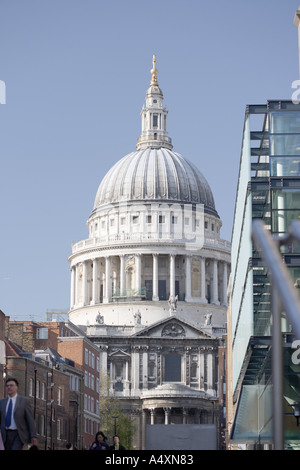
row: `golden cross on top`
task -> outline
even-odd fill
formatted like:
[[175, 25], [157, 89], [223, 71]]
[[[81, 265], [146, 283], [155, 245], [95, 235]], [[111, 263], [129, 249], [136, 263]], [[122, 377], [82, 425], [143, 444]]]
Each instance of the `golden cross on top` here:
[[156, 68], [156, 56], [154, 53], [153, 58], [153, 68], [151, 70], [152, 77], [150, 85], [158, 85], [157, 77], [158, 71]]

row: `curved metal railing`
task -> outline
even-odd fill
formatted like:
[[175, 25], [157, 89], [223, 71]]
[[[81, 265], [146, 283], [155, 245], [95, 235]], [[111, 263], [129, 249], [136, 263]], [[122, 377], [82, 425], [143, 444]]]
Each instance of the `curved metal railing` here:
[[287, 233], [282, 236], [273, 236], [266, 228], [262, 220], [257, 219], [253, 221], [252, 230], [252, 240], [257, 251], [261, 253], [262, 258], [266, 264], [269, 272], [271, 284], [271, 303], [272, 325], [272, 364], [273, 386], [273, 442], [275, 451], [284, 449], [283, 397], [283, 371], [282, 348], [281, 319], [281, 314], [284, 310], [288, 319], [292, 326], [293, 332], [296, 338], [300, 339], [300, 300], [287, 268], [283, 261], [280, 251], [280, 246], [291, 244], [294, 241], [300, 241], [300, 222], [296, 221], [292, 222]]

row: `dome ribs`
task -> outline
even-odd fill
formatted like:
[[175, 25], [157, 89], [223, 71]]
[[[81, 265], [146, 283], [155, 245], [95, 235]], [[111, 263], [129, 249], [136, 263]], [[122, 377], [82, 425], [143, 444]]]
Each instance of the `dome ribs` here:
[[206, 211], [219, 217], [215, 209], [213, 194], [207, 181], [200, 171], [193, 164], [178, 153], [166, 148], [162, 147], [160, 148], [148, 148], [141, 150], [137, 150], [129, 154], [124, 157], [112, 167], [103, 179], [98, 190], [95, 201], [94, 211], [100, 206], [106, 204], [124, 201], [164, 201], [203, 204]]

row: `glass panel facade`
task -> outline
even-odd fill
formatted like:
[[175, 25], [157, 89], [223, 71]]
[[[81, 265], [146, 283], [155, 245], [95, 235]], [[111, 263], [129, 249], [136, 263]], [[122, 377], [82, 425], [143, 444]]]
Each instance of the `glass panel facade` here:
[[[234, 227], [232, 241], [232, 266], [233, 280], [232, 299], [233, 367], [233, 387], [237, 392], [240, 385], [239, 401], [235, 415], [235, 423], [232, 435], [234, 441], [244, 443], [251, 442], [272, 443], [272, 413], [272, 390], [273, 386], [271, 357], [272, 353], [272, 345], [270, 339], [272, 332], [270, 277], [261, 254], [251, 244], [251, 254], [243, 250], [247, 245], [246, 240], [250, 240], [251, 228], [248, 224], [254, 219], [262, 219], [266, 227], [275, 235], [282, 235], [287, 232], [292, 221], [300, 219], [300, 107], [282, 102], [269, 102], [263, 111], [264, 117], [262, 128], [250, 133], [248, 115], [245, 121]], [[288, 339], [291, 335], [291, 326], [283, 311], [282, 324], [284, 357], [285, 443], [286, 448], [291, 448], [297, 439], [299, 447], [300, 427], [296, 428], [296, 421], [291, 404], [300, 402], [300, 364], [293, 364], [291, 358], [292, 351]], [[300, 297], [300, 242], [294, 242], [287, 246], [281, 247], [282, 257], [288, 268], [293, 283], [299, 284], [298, 292]], [[264, 344], [269, 348], [267, 353], [261, 355], [259, 344]], [[261, 111], [250, 108], [254, 114]], [[258, 145], [252, 146], [255, 141], [259, 141]], [[249, 167], [251, 167], [251, 175], [249, 178]], [[249, 192], [245, 196], [245, 187]], [[251, 349], [251, 358], [247, 357]], [[268, 172], [268, 158], [270, 163]]]
[[300, 155], [300, 111], [274, 111], [269, 114], [269, 138], [270, 156], [285, 156]]
[[270, 135], [270, 155], [300, 155], [300, 134], [284, 134], [282, 135]]
[[271, 111], [269, 117], [269, 121], [270, 123], [269, 128], [269, 132], [273, 134], [276, 133], [282, 133], [287, 134], [296, 133], [300, 133], [300, 111]]
[[281, 234], [285, 233], [293, 220], [299, 220], [300, 218], [300, 207], [297, 211], [295, 210], [283, 210], [272, 211], [272, 232]]
[[300, 209], [300, 188], [298, 189], [291, 189], [273, 190], [272, 193], [272, 209], [282, 209], [286, 208], [291, 209]]
[[276, 177], [286, 176], [291, 177], [296, 176], [300, 176], [300, 156], [288, 156], [274, 157], [274, 156], [270, 158], [270, 166], [271, 176]]

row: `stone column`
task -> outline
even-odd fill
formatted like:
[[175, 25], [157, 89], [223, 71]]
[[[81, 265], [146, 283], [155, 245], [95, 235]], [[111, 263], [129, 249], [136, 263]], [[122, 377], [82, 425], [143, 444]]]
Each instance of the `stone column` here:
[[182, 411], [183, 415], [183, 419], [182, 424], [187, 424], [188, 418], [189, 409], [185, 407], [183, 407]]
[[120, 255], [120, 295], [123, 296], [126, 294], [126, 286], [125, 267], [125, 255]]
[[206, 294], [206, 272], [205, 265], [206, 261], [204, 257], [202, 257], [201, 260], [201, 302], [203, 303], [207, 303]]
[[131, 365], [131, 378], [132, 384], [131, 391], [131, 395], [134, 396], [138, 395], [139, 391], [139, 346], [133, 346], [132, 349], [131, 358], [132, 356]]
[[223, 266], [223, 294], [222, 305], [227, 306], [228, 306], [227, 297], [228, 278], [227, 266], [227, 262], [224, 261]]
[[207, 368], [207, 390], [206, 390], [208, 394], [214, 395], [214, 387], [213, 380], [214, 374], [213, 355], [213, 349], [211, 348], [209, 348], [207, 352], [206, 358]]
[[143, 385], [143, 389], [146, 390], [148, 389], [148, 346], [143, 346], [143, 360], [142, 369]]
[[175, 256], [174, 254], [170, 254], [170, 296], [176, 297], [175, 296]]
[[75, 300], [74, 305], [75, 307], [78, 303], [78, 264], [76, 264], [75, 269]]
[[94, 305], [97, 303], [99, 303], [99, 295], [97, 295], [98, 291], [98, 260], [94, 258], [93, 261], [93, 278], [92, 297], [92, 304]]
[[153, 253], [153, 286], [152, 284], [153, 294], [152, 299], [153, 301], [157, 301], [159, 300], [158, 291], [158, 255], [157, 253]]
[[107, 362], [108, 350], [108, 346], [104, 345], [100, 345], [99, 347], [100, 351], [100, 381], [102, 375], [104, 379], [107, 373]]
[[125, 380], [123, 377], [123, 382], [125, 395], [129, 395], [129, 364], [127, 360], [126, 359], [125, 366]]
[[186, 302], [190, 302], [192, 300], [191, 297], [191, 257], [190, 255], [186, 255], [185, 260], [186, 264], [185, 281], [185, 300]]
[[165, 425], [168, 425], [169, 424], [169, 420], [171, 409], [170, 407], [164, 407], [166, 408], [162, 408], [164, 409], [165, 417]]
[[185, 385], [190, 386], [190, 372], [191, 362], [190, 357], [191, 347], [187, 346], [185, 349], [185, 358], [184, 365], [185, 363], [184, 370], [184, 381]]
[[199, 355], [199, 389], [204, 391], [205, 385], [204, 387], [205, 373], [205, 369], [204, 364], [205, 364], [204, 360], [204, 356], [205, 352], [204, 348], [200, 348]]
[[149, 409], [150, 413], [150, 424], [153, 425], [155, 424], [155, 420], [156, 410], [155, 408], [151, 408]]
[[103, 301], [103, 303], [109, 303], [111, 299], [111, 265], [110, 258], [111, 257], [107, 256], [105, 258], [105, 293]]
[[112, 396], [113, 393], [114, 377], [114, 364], [111, 360], [110, 367], [110, 378], [109, 391]]
[[82, 280], [83, 286], [82, 284], [83, 292], [83, 299], [82, 299], [84, 307], [87, 303], [87, 283], [87, 261], [83, 261], [83, 273]]
[[75, 278], [76, 280], [75, 273], [75, 268], [73, 265], [71, 268], [71, 286], [70, 303], [70, 309], [72, 309], [74, 307], [75, 303]]
[[141, 254], [137, 254], [135, 255], [136, 265], [136, 286], [137, 294], [140, 294], [141, 290]]
[[219, 305], [218, 294], [218, 269], [217, 260], [213, 259], [215, 260], [212, 260], [213, 269], [212, 276], [212, 296], [211, 303], [214, 304]]

